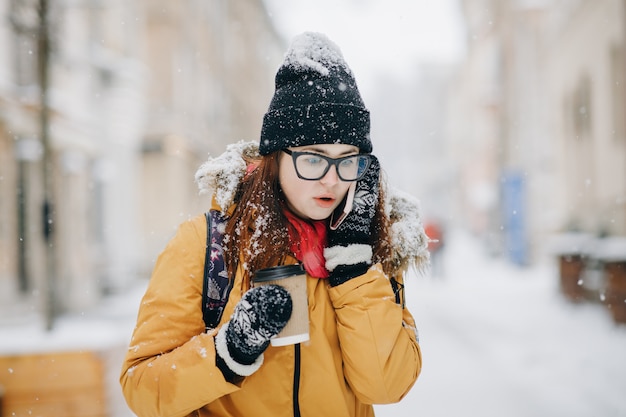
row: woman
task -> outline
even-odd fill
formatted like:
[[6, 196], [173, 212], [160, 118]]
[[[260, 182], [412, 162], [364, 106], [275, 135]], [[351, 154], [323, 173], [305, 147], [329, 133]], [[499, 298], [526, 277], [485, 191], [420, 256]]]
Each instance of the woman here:
[[[120, 380], [128, 403], [137, 416], [373, 416], [372, 404], [396, 403], [408, 392], [421, 371], [421, 354], [414, 322], [401, 297], [402, 273], [410, 262], [418, 264], [427, 257], [425, 236], [411, 200], [384, 195], [378, 160], [372, 155], [368, 115], [351, 72], [336, 45], [320, 34], [305, 33], [294, 40], [276, 77], [276, 91], [264, 120], [259, 147], [242, 143], [230, 146], [222, 157], [209, 160], [197, 173], [200, 186], [214, 191], [213, 209], [226, 213], [224, 256], [232, 287], [219, 326], [205, 332], [201, 308], [206, 229], [204, 215], [184, 223], [159, 258], [141, 305], [134, 334], [124, 363]], [[273, 285], [250, 288], [254, 272], [264, 268], [301, 262], [306, 271], [310, 332], [310, 341], [282, 347], [269, 346], [269, 341], [285, 326], [291, 314], [292, 300], [283, 288]], [[337, 227], [335, 215], [353, 192], [352, 210]]]

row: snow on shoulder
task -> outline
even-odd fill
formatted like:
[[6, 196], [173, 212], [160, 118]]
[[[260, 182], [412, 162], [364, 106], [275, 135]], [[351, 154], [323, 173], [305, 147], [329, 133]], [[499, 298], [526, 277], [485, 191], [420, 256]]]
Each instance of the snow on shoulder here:
[[325, 76], [329, 76], [329, 68], [336, 67], [342, 67], [348, 74], [351, 71], [346, 63], [339, 47], [324, 34], [315, 32], [305, 32], [294, 38], [285, 56], [285, 60], [284, 65], [293, 67], [299, 69], [316, 71]]
[[217, 157], [209, 157], [207, 161], [200, 166], [195, 175], [195, 178], [200, 194], [214, 194], [215, 199], [222, 211], [226, 211], [234, 201], [234, 198], [238, 185], [245, 174], [247, 169], [247, 160], [259, 159], [258, 146], [255, 142], [247, 142], [241, 141], [236, 143], [228, 145], [225, 152], [221, 155]]
[[419, 201], [414, 196], [393, 187], [389, 186], [387, 192], [386, 205], [385, 209], [391, 220], [391, 233], [393, 252], [393, 262], [396, 270], [405, 272], [409, 267], [413, 267], [419, 271], [424, 271], [428, 266], [430, 259], [430, 255], [428, 251], [428, 238], [425, 232], [421, 219]]

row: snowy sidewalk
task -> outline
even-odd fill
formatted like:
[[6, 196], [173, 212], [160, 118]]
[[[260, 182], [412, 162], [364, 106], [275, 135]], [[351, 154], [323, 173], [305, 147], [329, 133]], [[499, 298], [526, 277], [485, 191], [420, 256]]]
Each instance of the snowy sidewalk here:
[[626, 325], [615, 325], [604, 305], [587, 303], [573, 304], [565, 300], [559, 292], [557, 264], [527, 269], [519, 269], [500, 260], [489, 260], [481, 253], [479, 244], [463, 234], [454, 235], [445, 254], [445, 279], [411, 276], [407, 283], [407, 303], [417, 321], [424, 360], [422, 374], [409, 394], [400, 404], [376, 406], [377, 417], [496, 416], [518, 417], [541, 416], [560, 417], [626, 416]]
[[[449, 241], [445, 261], [446, 277], [442, 279], [411, 275], [407, 281], [407, 303], [417, 321], [424, 360], [422, 374], [410, 393], [399, 404], [376, 406], [377, 417], [446, 417], [469, 416], [492, 417], [626, 417], [626, 325], [615, 325], [607, 309], [600, 304], [583, 303], [574, 305], [565, 300], [559, 292], [556, 265], [520, 270], [500, 260], [490, 260], [480, 253], [480, 245], [461, 233]], [[46, 350], [105, 348], [120, 352], [109, 358], [108, 382], [114, 402], [115, 417], [131, 415], [125, 408], [117, 380], [123, 353], [130, 337], [143, 288], [139, 286], [135, 291], [103, 303], [98, 309], [80, 317], [61, 318], [52, 334], [42, 332], [40, 324], [27, 321], [17, 326], [0, 327], [0, 354]]]

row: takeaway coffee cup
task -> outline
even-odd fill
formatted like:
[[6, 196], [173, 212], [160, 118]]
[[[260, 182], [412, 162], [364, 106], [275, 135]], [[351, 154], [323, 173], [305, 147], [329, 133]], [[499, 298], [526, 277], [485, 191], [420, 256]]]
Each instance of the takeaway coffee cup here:
[[296, 265], [286, 265], [263, 269], [256, 271], [252, 280], [254, 286], [273, 284], [279, 285], [286, 289], [291, 295], [293, 306], [291, 317], [284, 328], [278, 335], [271, 339], [271, 346], [282, 346], [299, 343], [309, 340], [309, 324], [308, 307], [306, 283], [306, 274], [302, 266], [298, 264]]

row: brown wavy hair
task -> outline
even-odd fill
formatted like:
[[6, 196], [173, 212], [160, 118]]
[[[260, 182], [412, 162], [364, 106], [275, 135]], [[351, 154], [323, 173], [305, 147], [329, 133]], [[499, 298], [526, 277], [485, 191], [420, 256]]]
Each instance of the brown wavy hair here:
[[[282, 264], [286, 257], [294, 255], [290, 249], [290, 242], [288, 230], [289, 224], [283, 212], [283, 207], [286, 207], [285, 198], [279, 183], [279, 151], [252, 161], [245, 161], [259, 166], [246, 176], [239, 185], [235, 198], [236, 207], [226, 224], [225, 259], [230, 277], [234, 277], [237, 265], [242, 262], [246, 281], [250, 277], [250, 272]], [[373, 248], [373, 262], [382, 264], [383, 269], [387, 274], [391, 274], [393, 267], [391, 258], [390, 221], [385, 212], [384, 201], [384, 182], [381, 177], [381, 183], [377, 211], [374, 218], [370, 243]]]

